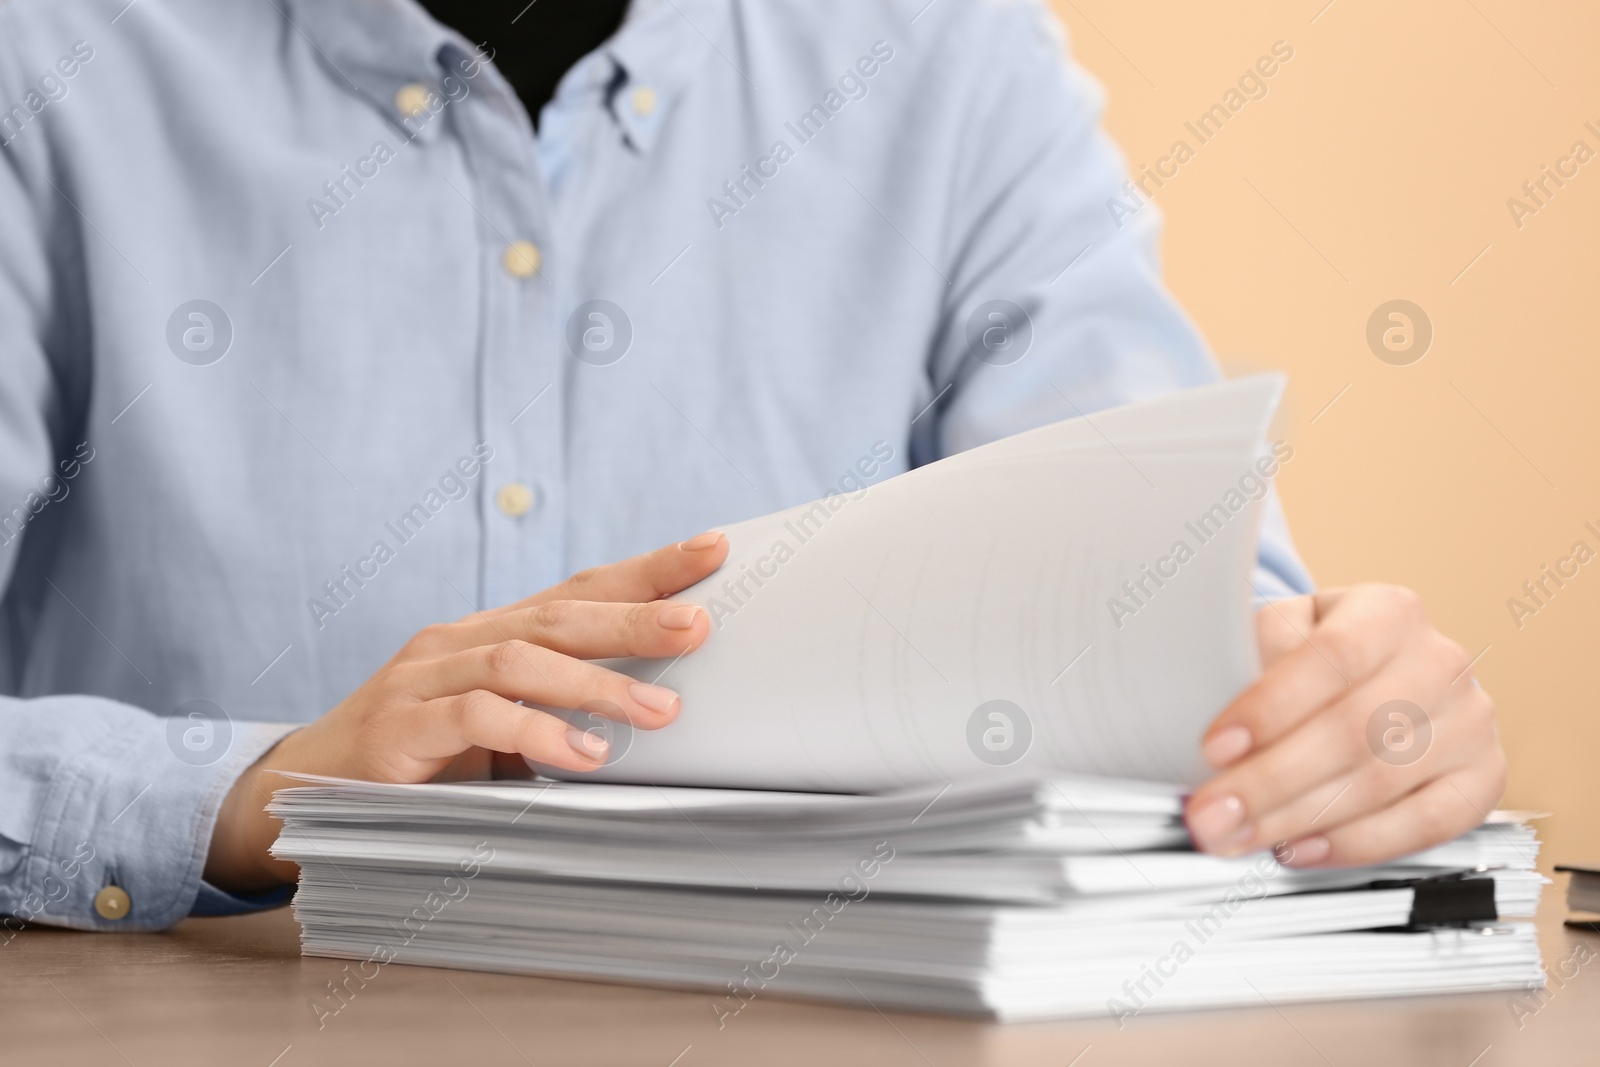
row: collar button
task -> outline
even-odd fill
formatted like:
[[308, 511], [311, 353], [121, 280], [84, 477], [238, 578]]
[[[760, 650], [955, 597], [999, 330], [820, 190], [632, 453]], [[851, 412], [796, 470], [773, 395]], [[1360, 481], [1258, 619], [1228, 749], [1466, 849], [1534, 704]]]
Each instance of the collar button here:
[[404, 86], [395, 93], [394, 103], [402, 118], [413, 118], [428, 110], [434, 92], [426, 85], [418, 81]]

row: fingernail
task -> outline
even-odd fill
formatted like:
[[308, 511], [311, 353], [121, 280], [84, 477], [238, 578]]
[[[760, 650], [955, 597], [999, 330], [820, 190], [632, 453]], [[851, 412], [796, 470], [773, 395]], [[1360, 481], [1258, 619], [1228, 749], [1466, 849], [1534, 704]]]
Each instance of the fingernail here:
[[1212, 846], [1211, 850], [1214, 854], [1225, 857], [1231, 857], [1243, 854], [1252, 849], [1257, 828], [1252, 824], [1246, 824], [1245, 826], [1217, 845]]
[[1230, 726], [1219, 732], [1204, 743], [1202, 750], [1204, 757], [1211, 766], [1220, 769], [1233, 763], [1245, 755], [1251, 748], [1253, 741], [1250, 731], [1242, 726]]
[[1280, 863], [1292, 867], [1308, 867], [1317, 865], [1327, 860], [1331, 853], [1331, 842], [1325, 836], [1317, 835], [1293, 843], [1280, 846], [1276, 851]]
[[1231, 842], [1245, 821], [1245, 810], [1242, 801], [1234, 795], [1225, 795], [1207, 800], [1200, 805], [1189, 810], [1186, 820], [1191, 833], [1206, 850], [1215, 850]]
[[678, 695], [670, 689], [644, 683], [633, 683], [629, 688], [629, 693], [633, 700], [647, 709], [664, 714], [674, 712], [679, 700]]
[[663, 610], [658, 618], [659, 625], [664, 628], [674, 630], [686, 630], [692, 628], [703, 613], [702, 609], [694, 605], [680, 604]]
[[680, 543], [680, 548], [685, 551], [699, 551], [711, 548], [718, 544], [724, 535], [719, 531], [708, 531]]
[[581, 756], [594, 761], [600, 761], [604, 759], [608, 751], [609, 746], [605, 739], [596, 732], [574, 728], [567, 730], [566, 738], [570, 747]]

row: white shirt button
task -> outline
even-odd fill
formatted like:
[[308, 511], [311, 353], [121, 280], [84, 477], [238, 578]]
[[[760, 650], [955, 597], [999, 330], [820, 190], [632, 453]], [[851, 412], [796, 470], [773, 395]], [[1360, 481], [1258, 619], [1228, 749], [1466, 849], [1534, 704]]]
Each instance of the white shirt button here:
[[651, 86], [641, 85], [631, 93], [631, 103], [634, 111], [640, 118], [648, 118], [655, 110], [658, 103], [657, 93]]
[[534, 493], [531, 487], [521, 482], [511, 482], [500, 487], [495, 495], [496, 506], [506, 516], [516, 518], [525, 515], [532, 507], [534, 500]]
[[540, 249], [532, 241], [520, 240], [508, 245], [503, 252], [502, 263], [507, 273], [516, 278], [528, 278], [538, 271], [542, 260]]
[[427, 85], [419, 82], [405, 85], [396, 92], [394, 99], [395, 107], [404, 118], [414, 117], [427, 110], [432, 91]]

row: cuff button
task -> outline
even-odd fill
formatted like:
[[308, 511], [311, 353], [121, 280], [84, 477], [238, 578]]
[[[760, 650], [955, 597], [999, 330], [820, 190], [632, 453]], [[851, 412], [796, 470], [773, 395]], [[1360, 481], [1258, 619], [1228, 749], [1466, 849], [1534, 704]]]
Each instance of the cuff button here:
[[115, 885], [109, 885], [99, 890], [94, 899], [94, 908], [98, 915], [107, 920], [120, 920], [128, 914], [131, 908], [131, 899], [125, 890]]

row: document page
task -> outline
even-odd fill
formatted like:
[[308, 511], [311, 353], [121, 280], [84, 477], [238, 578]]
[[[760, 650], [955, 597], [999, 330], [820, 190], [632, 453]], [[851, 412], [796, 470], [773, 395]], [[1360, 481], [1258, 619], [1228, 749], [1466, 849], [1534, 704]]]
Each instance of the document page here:
[[606, 665], [681, 693], [679, 720], [662, 731], [636, 731], [590, 712], [561, 712], [572, 723], [601, 732], [613, 744], [609, 764], [582, 777], [600, 781], [857, 793], [976, 779], [1086, 774], [1194, 784], [1206, 774], [1197, 744], [1207, 724], [1258, 672], [1250, 607], [1260, 505], [1274, 467], [1264, 438], [1283, 386], [1279, 376], [1255, 376], [1059, 422], [942, 460], [867, 488], [725, 527], [731, 554], [720, 571], [675, 598], [705, 606], [714, 626], [703, 647], [674, 661], [618, 660]]

